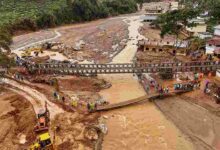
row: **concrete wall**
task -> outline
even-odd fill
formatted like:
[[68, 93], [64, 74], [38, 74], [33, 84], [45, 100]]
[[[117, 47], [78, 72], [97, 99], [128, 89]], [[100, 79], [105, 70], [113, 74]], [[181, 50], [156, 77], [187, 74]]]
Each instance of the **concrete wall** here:
[[201, 33], [200, 35], [200, 32], [197, 36], [202, 39], [211, 38], [212, 38], [212, 35], [210, 34], [211, 35], [207, 34], [203, 34]]
[[214, 35], [219, 36], [220, 36], [220, 29], [215, 29], [214, 34]]
[[206, 54], [213, 54], [214, 50], [216, 47], [213, 45], [206, 44]]
[[186, 29], [191, 32], [193, 32], [196, 36], [198, 33], [205, 32], [207, 31], [207, 25], [205, 24], [199, 24], [194, 27], [188, 28]]

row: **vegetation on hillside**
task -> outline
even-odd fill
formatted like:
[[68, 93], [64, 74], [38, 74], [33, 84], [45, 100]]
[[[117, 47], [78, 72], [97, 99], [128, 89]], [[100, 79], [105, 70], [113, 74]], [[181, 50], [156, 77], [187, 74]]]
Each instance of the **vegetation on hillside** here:
[[195, 7], [200, 10], [201, 13], [208, 12], [208, 18], [207, 22], [208, 26], [208, 30], [209, 32], [213, 32], [213, 27], [218, 24], [220, 23], [220, 0], [181, 0], [181, 4], [182, 2], [187, 7], [191, 7], [193, 10], [194, 8]]
[[0, 47], [7, 48], [8, 50], [8, 46], [11, 41], [11, 36], [17, 31], [25, 30], [29, 30], [34, 31], [41, 28], [45, 28], [52, 27], [63, 24], [80, 22], [83, 21], [87, 21], [95, 19], [102, 18], [114, 15], [136, 12], [137, 8], [136, 4], [137, 4], [136, 0], [2, 0], [0, 3], [0, 19], [1, 17], [0, 26]]
[[[161, 28], [161, 35], [162, 37], [167, 34], [173, 34], [177, 36], [179, 34], [183, 27], [187, 26], [190, 27], [194, 26], [195, 24], [188, 21], [196, 17], [203, 13], [208, 12], [208, 14], [206, 18], [208, 24], [208, 26], [211, 22], [212, 26], [218, 23], [220, 19], [220, 0], [214, 0], [216, 1], [210, 0], [186, 0], [182, 2], [185, 6], [185, 8], [184, 9], [176, 10], [160, 15], [157, 21], [155, 22], [154, 23]], [[212, 27], [211, 27], [209, 28], [214, 28]]]
[[10, 58], [5, 54], [1, 52], [0, 53], [0, 68], [3, 67], [10, 67], [15, 65], [15, 62], [13, 58]]

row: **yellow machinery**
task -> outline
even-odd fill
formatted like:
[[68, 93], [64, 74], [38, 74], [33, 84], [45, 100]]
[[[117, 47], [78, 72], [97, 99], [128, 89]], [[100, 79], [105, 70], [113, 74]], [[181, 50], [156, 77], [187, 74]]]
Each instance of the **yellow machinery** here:
[[40, 134], [37, 140], [38, 141], [31, 145], [31, 146], [29, 150], [53, 150], [53, 145], [51, 139], [51, 138], [48, 132], [45, 133], [41, 134]]
[[22, 53], [21, 56], [22, 58], [27, 57], [28, 57], [32, 54], [30, 52], [26, 51]]
[[44, 50], [40, 47], [32, 47], [34, 48], [29, 48], [24, 51], [21, 55], [22, 58], [31, 56], [31, 54], [32, 52], [37, 53], [42, 53], [43, 51]]

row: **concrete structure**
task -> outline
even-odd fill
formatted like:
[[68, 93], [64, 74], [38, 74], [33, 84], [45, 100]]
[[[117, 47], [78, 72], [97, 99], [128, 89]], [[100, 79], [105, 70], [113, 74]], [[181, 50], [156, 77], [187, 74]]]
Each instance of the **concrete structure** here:
[[206, 54], [214, 54], [214, 51], [220, 48], [220, 38], [216, 37], [213, 38], [207, 41], [206, 46]]
[[201, 33], [206, 33], [207, 29], [207, 26], [204, 19], [199, 17], [196, 18], [188, 21], [190, 22], [188, 23], [193, 23], [196, 25], [192, 27], [186, 27], [186, 30], [191, 33], [193, 34], [191, 35], [197, 36]]
[[206, 46], [206, 54], [213, 54], [218, 57], [220, 58], [220, 25], [219, 25], [215, 27], [214, 28], [214, 37], [211, 39], [207, 41]]
[[219, 36], [220, 38], [220, 25], [219, 25], [215, 27], [214, 28], [214, 34], [215, 36]]
[[179, 2], [173, 1], [174, 2], [170, 2], [170, 11], [177, 10], [179, 9]]
[[164, 9], [163, 11], [162, 7], [156, 7], [154, 8], [149, 8], [145, 9], [146, 13], [144, 17], [143, 16], [143, 21], [146, 22], [152, 22], [157, 19], [160, 14], [164, 13]]
[[154, 8], [147, 8], [145, 9], [146, 13], [147, 14], [158, 15], [163, 13], [163, 9], [160, 7], [156, 7]]
[[197, 36], [201, 39], [208, 39], [213, 37], [213, 35], [212, 34], [208, 32], [203, 32], [205, 33], [198, 33], [198, 35]]
[[144, 22], [152, 22], [156, 20], [157, 20], [158, 16], [156, 15], [146, 15], [142, 18]]
[[186, 51], [188, 46], [188, 42], [186, 41], [178, 41], [176, 42], [172, 40], [167, 41], [169, 40], [153, 41], [145, 40], [141, 40], [139, 41], [138, 42], [138, 51], [147, 51], [158, 52], [162, 52], [164, 51], [173, 53], [173, 51], [177, 46], [177, 51], [174, 53], [179, 54], [185, 55], [186, 53]]

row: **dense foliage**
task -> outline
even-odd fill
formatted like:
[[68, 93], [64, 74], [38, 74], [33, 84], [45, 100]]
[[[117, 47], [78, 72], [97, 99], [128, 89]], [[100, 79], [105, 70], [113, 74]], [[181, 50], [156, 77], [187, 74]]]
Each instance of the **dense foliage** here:
[[194, 24], [187, 21], [189, 20], [197, 17], [200, 11], [196, 9], [190, 9], [186, 8], [186, 9], [175, 10], [170, 12], [168, 12], [159, 16], [158, 20], [154, 23], [161, 27], [161, 35], [162, 37], [167, 34], [173, 34], [177, 36], [184, 26], [186, 26], [190, 27], [194, 26]]
[[202, 12], [200, 13], [208, 12], [208, 15], [209, 19], [207, 21], [208, 26], [208, 30], [209, 32], [213, 32], [213, 27], [218, 24], [220, 23], [220, 0], [181, 0], [181, 2], [185, 5], [187, 6], [185, 7], [191, 7], [192, 9], [196, 7], [198, 9]]
[[109, 14], [114, 15], [129, 13], [135, 12], [137, 9], [136, 3], [138, 3], [134, 0], [104, 0], [103, 3], [104, 7], [107, 8]]
[[0, 52], [0, 67], [10, 67], [15, 65], [15, 63], [14, 59], [10, 58], [5, 54]]
[[91, 20], [120, 14], [129, 13], [137, 11], [136, 0], [1, 0], [0, 5], [0, 19], [1, 17], [0, 26], [0, 47], [8, 48], [8, 46], [11, 40], [11, 36], [17, 31], [26, 30], [31, 30], [33, 31], [42, 28], [46, 28], [68, 23], [72, 23]]

